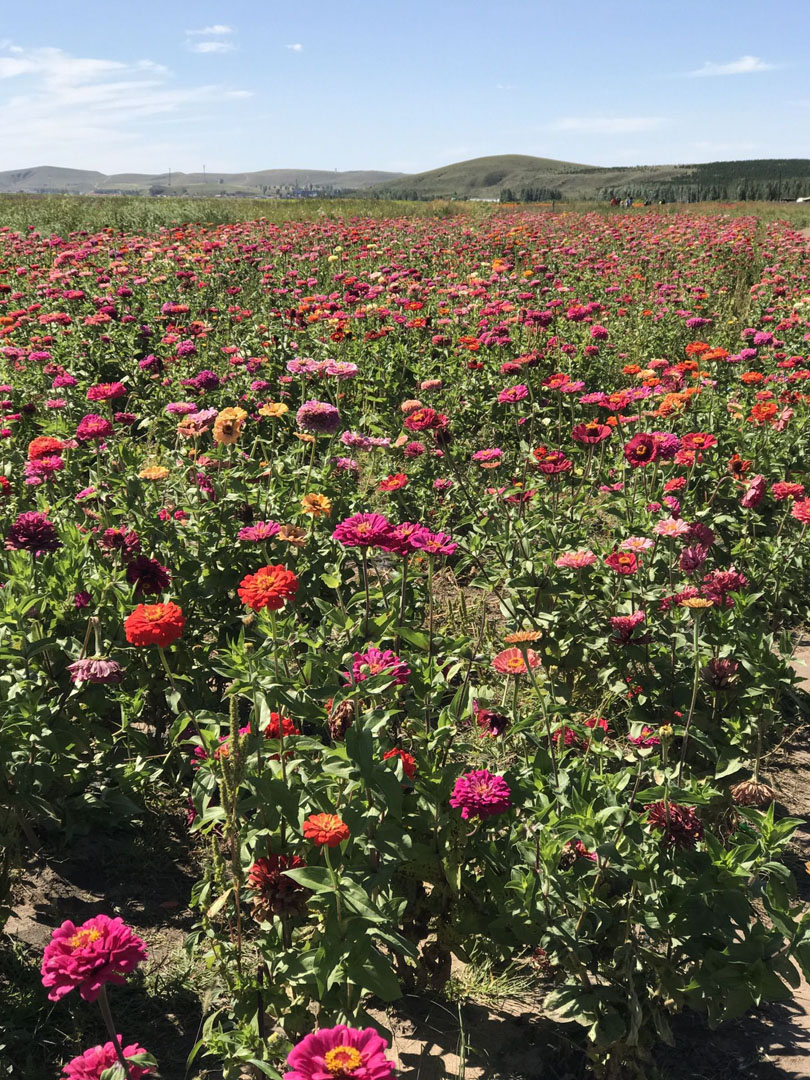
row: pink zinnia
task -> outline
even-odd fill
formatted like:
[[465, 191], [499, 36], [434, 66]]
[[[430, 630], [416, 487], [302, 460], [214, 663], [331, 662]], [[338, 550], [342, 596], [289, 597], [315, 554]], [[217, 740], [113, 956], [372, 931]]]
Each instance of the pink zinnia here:
[[509, 787], [502, 776], [492, 774], [484, 768], [464, 774], [455, 781], [454, 789], [449, 801], [451, 806], [456, 809], [461, 809], [461, 817], [466, 820], [473, 818], [483, 819], [506, 812], [511, 807], [511, 795]]
[[259, 521], [252, 525], [242, 528], [237, 535], [237, 539], [252, 542], [262, 542], [273, 538], [280, 530], [280, 526], [276, 521]]
[[654, 541], [648, 538], [632, 536], [622, 541], [619, 545], [619, 550], [626, 551], [630, 551], [642, 553], [651, 550], [654, 545]]
[[562, 568], [581, 569], [591, 566], [597, 561], [596, 555], [588, 549], [584, 550], [564, 553], [555, 560], [555, 565]]
[[87, 399], [92, 402], [104, 401], [127, 396], [128, 391], [122, 382], [106, 383], [98, 384], [89, 388], [87, 392]]
[[[114, 1043], [110, 1041], [105, 1044], [92, 1047], [70, 1061], [63, 1068], [63, 1080], [98, 1080], [106, 1070], [113, 1068], [119, 1063]], [[127, 1061], [133, 1057], [146, 1054], [145, 1049], [136, 1044], [123, 1047], [123, 1036], [117, 1034], [116, 1039], [122, 1050], [122, 1054]], [[149, 1069], [136, 1064], [129, 1065], [127, 1080], [137, 1080], [149, 1074]]]
[[100, 440], [109, 437], [113, 432], [113, 425], [109, 420], [96, 414], [88, 414], [83, 417], [77, 426], [76, 433], [76, 439], [81, 442], [96, 440]]
[[743, 508], [752, 509], [757, 507], [763, 498], [767, 484], [765, 477], [761, 474], [757, 474], [748, 481], [746, 490], [740, 500], [740, 504]]
[[284, 1080], [339, 1080], [343, 1078], [354, 1080], [387, 1080], [394, 1075], [395, 1065], [384, 1055], [389, 1045], [373, 1028], [357, 1029], [339, 1025], [333, 1028], [323, 1029], [305, 1036], [293, 1049], [287, 1057], [288, 1070], [284, 1075]]
[[335, 529], [332, 536], [346, 547], [356, 546], [365, 547], [378, 545], [382, 542], [387, 541], [390, 529], [389, 523], [384, 516], [374, 513], [361, 513], [353, 516], [340, 523]]
[[354, 682], [358, 683], [381, 674], [388, 674], [396, 685], [405, 685], [410, 675], [410, 669], [404, 661], [390, 650], [382, 650], [371, 647], [364, 653], [355, 652], [353, 656], [352, 677]]
[[653, 527], [653, 532], [658, 535], [670, 538], [676, 538], [691, 533], [691, 526], [682, 519], [670, 518], [666, 518], [656, 523]]
[[53, 932], [51, 942], [45, 947], [41, 968], [42, 984], [50, 988], [48, 998], [56, 1002], [76, 987], [85, 1000], [95, 1001], [105, 983], [124, 984], [124, 975], [134, 970], [147, 955], [144, 942], [126, 926], [121, 918], [112, 919], [102, 914], [88, 920], [78, 928], [69, 919]]
[[804, 486], [802, 483], [788, 482], [777, 482], [771, 485], [771, 493], [776, 500], [781, 501], [787, 499], [794, 499], [801, 498], [804, 494]]
[[791, 511], [791, 516], [803, 524], [810, 524], [810, 498], [795, 501]]
[[519, 384], [503, 390], [498, 394], [498, 403], [516, 403], [528, 397], [528, 387], [523, 384]]
[[451, 556], [456, 550], [458, 545], [449, 535], [442, 532], [434, 533], [423, 527], [415, 532], [410, 539], [412, 547], [422, 551], [429, 555], [440, 555]]

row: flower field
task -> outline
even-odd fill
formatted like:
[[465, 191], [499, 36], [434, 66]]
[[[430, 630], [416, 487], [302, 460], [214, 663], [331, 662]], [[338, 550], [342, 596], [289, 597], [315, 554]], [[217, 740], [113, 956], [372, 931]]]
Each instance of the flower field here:
[[[790, 659], [810, 594], [810, 246], [789, 224], [730, 214], [555, 214], [506, 211], [457, 216], [176, 225], [147, 233], [0, 231], [0, 525], [4, 541], [0, 585], [0, 921], [13, 911], [16, 876], [43, 843], [68, 856], [76, 836], [122, 831], [143, 815], [180, 815], [198, 877], [185, 906], [190, 979], [205, 987], [188, 1076], [384, 1080], [396, 1070], [384, 1013], [406, 995], [446, 995], [463, 969], [517, 972], [594, 1077], [652, 1076], [652, 1056], [680, 1012], [697, 1011], [714, 1026], [769, 1001], [787, 1000], [810, 968], [810, 924], [785, 855], [798, 824], [776, 802], [767, 767], [772, 751], [801, 724], [802, 699]], [[151, 947], [112, 906], [49, 925], [35, 1008], [67, 1032], [52, 1075], [88, 1080], [158, 1075], [150, 1027], [115, 999], [137, 990]], [[72, 1036], [65, 1009], [94, 1019]]]

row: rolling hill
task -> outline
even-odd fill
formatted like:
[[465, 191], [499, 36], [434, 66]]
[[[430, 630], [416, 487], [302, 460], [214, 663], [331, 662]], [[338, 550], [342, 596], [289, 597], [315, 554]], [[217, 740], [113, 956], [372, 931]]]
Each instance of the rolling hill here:
[[613, 195], [684, 201], [700, 199], [793, 198], [810, 193], [810, 159], [770, 159], [699, 164], [616, 167], [599, 167], [521, 155], [503, 155], [477, 158], [430, 171], [386, 181], [371, 188], [371, 193], [391, 198], [497, 198], [511, 192], [516, 200], [537, 198], [599, 199]]
[[620, 167], [601, 167], [524, 155], [502, 155], [477, 158], [413, 175], [380, 171], [334, 171], [306, 169], [273, 169], [239, 173], [104, 174], [96, 171], [58, 168], [48, 166], [0, 172], [0, 193], [125, 194], [277, 196], [361, 194], [384, 198], [426, 199], [443, 198], [543, 201], [556, 198], [594, 200], [616, 196], [668, 201], [790, 199], [810, 195], [810, 159], [768, 159], [691, 164]]
[[149, 174], [127, 173], [107, 175], [96, 171], [41, 166], [32, 168], [0, 172], [0, 193], [60, 193], [81, 194], [108, 193], [147, 194], [152, 189], [165, 189], [165, 193], [190, 194], [211, 196], [219, 194], [257, 196], [311, 188], [320, 191], [361, 190], [398, 177], [403, 174], [381, 171], [351, 171], [343, 172], [308, 169], [275, 169], [241, 173], [177, 173]]

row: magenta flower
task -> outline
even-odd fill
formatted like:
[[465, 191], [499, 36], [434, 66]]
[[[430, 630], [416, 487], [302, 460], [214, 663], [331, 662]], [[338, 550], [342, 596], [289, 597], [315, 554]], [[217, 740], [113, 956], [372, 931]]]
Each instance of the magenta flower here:
[[339, 1025], [333, 1028], [323, 1029], [305, 1036], [293, 1049], [287, 1057], [288, 1070], [284, 1075], [284, 1080], [371, 1080], [388, 1080], [394, 1075], [395, 1065], [384, 1055], [389, 1045], [373, 1028], [357, 1029]]
[[427, 555], [440, 555], [451, 556], [456, 550], [458, 546], [449, 535], [442, 532], [434, 533], [423, 527], [411, 536], [411, 543], [414, 548], [424, 551]]
[[271, 520], [269, 521], [259, 521], [250, 526], [247, 526], [241, 529], [238, 534], [238, 539], [251, 542], [263, 542], [272, 538], [280, 531], [280, 524]]
[[406, 684], [411, 673], [409, 668], [405, 662], [390, 650], [381, 650], [370, 646], [365, 653], [354, 652], [353, 656], [352, 677], [354, 684], [384, 673], [388, 674], [397, 686]]
[[[63, 1080], [99, 1080], [104, 1072], [119, 1064], [114, 1043], [110, 1042], [90, 1048], [63, 1066]], [[136, 1044], [123, 1047], [123, 1037], [117, 1034], [116, 1038], [124, 1057], [128, 1062], [133, 1056], [146, 1054], [145, 1050]], [[149, 1069], [136, 1064], [129, 1065], [127, 1080], [137, 1080], [149, 1074]]]
[[528, 387], [523, 384], [519, 384], [505, 389], [500, 392], [497, 399], [499, 403], [516, 403], [528, 397]]
[[511, 795], [509, 787], [502, 776], [492, 774], [487, 769], [471, 771], [456, 779], [449, 802], [452, 807], [461, 810], [461, 817], [466, 820], [473, 818], [483, 819], [504, 813], [511, 807]]
[[89, 919], [78, 928], [69, 919], [53, 932], [51, 941], [44, 950], [41, 971], [43, 986], [50, 988], [48, 996], [51, 1001], [58, 1001], [76, 987], [86, 1001], [96, 1001], [104, 983], [124, 984], [124, 975], [134, 970], [147, 955], [144, 942], [126, 926], [121, 918], [112, 919], [102, 914]]
[[388, 539], [390, 528], [390, 524], [384, 516], [374, 513], [360, 514], [352, 516], [340, 523], [335, 529], [332, 536], [346, 547], [358, 546], [362, 547], [377, 546], [385, 543]]
[[96, 414], [88, 414], [83, 417], [77, 426], [76, 433], [76, 439], [81, 442], [96, 440], [101, 440], [108, 437], [113, 434], [113, 425], [109, 420]]

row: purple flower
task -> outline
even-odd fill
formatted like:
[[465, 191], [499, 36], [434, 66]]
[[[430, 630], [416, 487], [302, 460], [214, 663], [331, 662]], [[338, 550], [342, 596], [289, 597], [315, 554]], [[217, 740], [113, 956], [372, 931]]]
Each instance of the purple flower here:
[[155, 560], [143, 555], [138, 555], [129, 562], [126, 571], [126, 579], [131, 584], [135, 584], [137, 595], [150, 594], [159, 594], [168, 588], [171, 578], [170, 571]]
[[51, 552], [57, 550], [62, 544], [56, 533], [54, 526], [43, 513], [33, 511], [20, 513], [7, 534], [5, 545], [7, 550], [27, 550], [37, 556], [45, 552]]
[[455, 781], [454, 789], [449, 801], [452, 808], [461, 809], [461, 817], [466, 820], [473, 818], [483, 819], [506, 812], [511, 807], [511, 795], [509, 787], [502, 776], [492, 774], [485, 769], [465, 773]]
[[84, 682], [103, 684], [119, 684], [122, 680], [124, 670], [117, 662], [99, 657], [87, 657], [76, 661], [68, 666], [67, 670], [71, 672], [71, 680], [77, 684]]
[[331, 435], [335, 434], [340, 424], [339, 412], [336, 407], [326, 402], [320, 402], [314, 399], [304, 403], [297, 411], [296, 418], [299, 427], [308, 432]]

